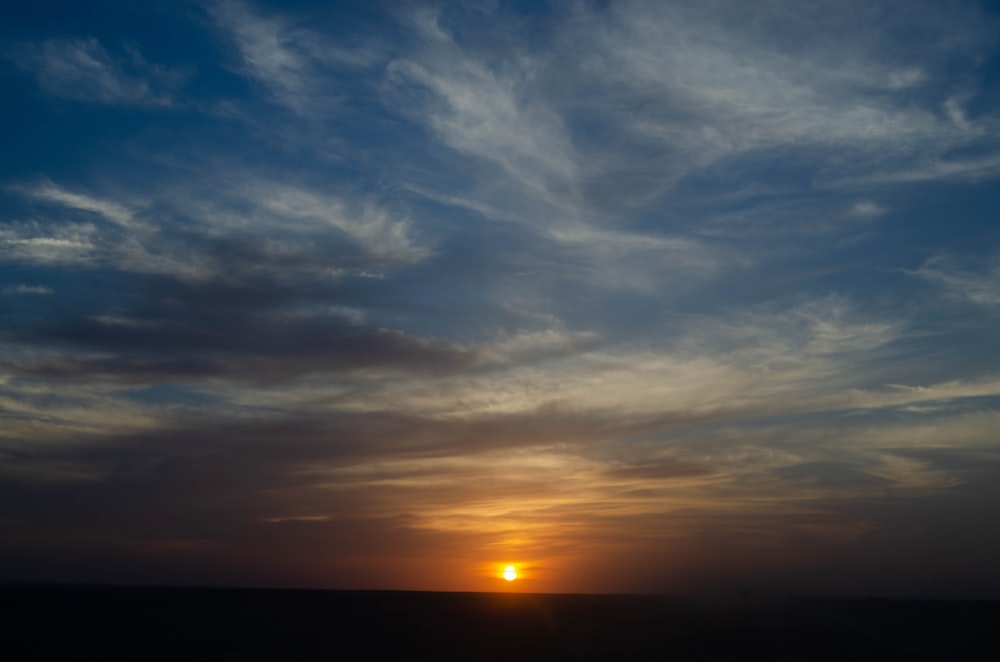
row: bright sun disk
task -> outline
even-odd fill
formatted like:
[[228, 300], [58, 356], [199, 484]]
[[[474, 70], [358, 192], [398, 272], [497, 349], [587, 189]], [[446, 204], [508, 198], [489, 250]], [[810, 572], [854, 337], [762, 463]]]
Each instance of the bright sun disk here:
[[502, 575], [505, 580], [509, 582], [514, 580], [518, 577], [516, 569], [513, 565], [509, 565], [505, 567]]

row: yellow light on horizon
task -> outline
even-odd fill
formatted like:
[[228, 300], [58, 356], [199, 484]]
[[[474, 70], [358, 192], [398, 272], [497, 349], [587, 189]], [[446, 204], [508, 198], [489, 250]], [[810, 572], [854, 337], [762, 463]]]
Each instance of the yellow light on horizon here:
[[505, 580], [509, 582], [514, 581], [518, 576], [515, 566], [509, 565], [504, 568], [502, 575]]

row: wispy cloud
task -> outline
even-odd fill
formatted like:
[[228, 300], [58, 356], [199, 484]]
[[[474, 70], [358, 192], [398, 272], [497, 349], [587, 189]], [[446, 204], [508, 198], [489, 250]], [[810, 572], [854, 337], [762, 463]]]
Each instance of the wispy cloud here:
[[54, 290], [48, 286], [40, 285], [16, 284], [12, 284], [4, 287], [0, 292], [0, 294], [7, 295], [49, 295], [54, 294]]
[[8, 223], [0, 228], [0, 253], [6, 261], [29, 263], [50, 266], [66, 266], [70, 265], [85, 266], [93, 261], [97, 252], [95, 240], [98, 228], [89, 224], [40, 225], [36, 223]]
[[103, 199], [86, 194], [68, 190], [47, 181], [39, 184], [30, 186], [12, 187], [13, 191], [34, 199], [51, 203], [71, 209], [92, 212], [102, 218], [124, 227], [133, 226], [133, 213], [127, 206], [111, 200]]
[[[907, 92], [928, 83], [951, 54], [961, 57], [973, 43], [988, 43], [988, 32], [975, 28], [971, 15], [939, 15], [933, 10], [907, 18], [884, 15], [876, 8], [849, 5], [826, 13], [820, 33], [813, 32], [806, 43], [793, 28], [810, 9], [778, 6], [749, 14], [729, 2], [700, 7], [632, 2], [613, 9], [587, 62], [627, 96], [659, 101], [649, 108], [672, 108], [673, 113], [643, 113], [624, 126], [680, 151], [677, 168], [702, 167], [746, 150], [785, 147], [806, 150], [815, 157], [831, 150], [849, 149], [867, 164], [933, 152], [940, 156], [956, 144], [970, 144], [989, 134], [990, 123], [957, 125], [931, 104], [914, 107]], [[932, 20], [962, 24], [965, 41], [924, 44], [920, 50], [888, 53], [879, 46], [880, 36], [901, 28], [926, 29]], [[854, 11], [878, 13], [863, 31], [853, 26]], [[789, 28], [779, 39], [773, 36], [783, 28]], [[743, 14], [749, 21], [731, 20]]]
[[257, 219], [263, 226], [297, 230], [314, 234], [337, 229], [357, 243], [362, 250], [377, 259], [403, 262], [418, 261], [428, 255], [428, 251], [414, 244], [410, 237], [410, 224], [407, 218], [396, 217], [372, 200], [358, 200], [352, 204], [339, 197], [293, 186], [259, 182], [242, 189], [243, 204], [249, 203], [256, 209]]
[[870, 200], [860, 200], [853, 205], [849, 210], [848, 215], [852, 217], [864, 219], [870, 219], [877, 218], [887, 213], [888, 209]]
[[[181, 193], [165, 187], [158, 191], [147, 190], [141, 206], [86, 192], [68, 190], [51, 182], [7, 187], [15, 193], [50, 206], [56, 213], [39, 213], [40, 220], [9, 222], [0, 227], [0, 250], [12, 261], [53, 265], [66, 264], [109, 266], [126, 272], [169, 275], [188, 280], [202, 280], [221, 276], [283, 279], [294, 274], [330, 278], [367, 269], [382, 269], [420, 262], [432, 253], [412, 240], [410, 219], [392, 212], [370, 197], [342, 196], [253, 177], [231, 176], [212, 189], [194, 185]], [[153, 208], [172, 219], [183, 219], [183, 225], [162, 221], [149, 211]]]
[[24, 45], [11, 49], [9, 56], [21, 67], [34, 73], [41, 88], [49, 94], [80, 101], [117, 105], [146, 106], [170, 106], [176, 103], [175, 94], [186, 78], [182, 71], [151, 63], [134, 47], [124, 47], [120, 55], [114, 56], [107, 51], [98, 39], [91, 37], [74, 39], [49, 39], [37, 45]]
[[378, 51], [369, 44], [360, 45], [354, 49], [342, 47], [322, 38], [300, 22], [296, 22], [285, 16], [265, 16], [250, 5], [239, 0], [220, 0], [206, 4], [206, 9], [218, 27], [236, 47], [241, 60], [241, 72], [267, 89], [274, 100], [301, 115], [311, 115], [332, 110], [337, 104], [339, 92], [322, 73], [341, 68], [369, 68], [379, 57]]
[[938, 256], [928, 260], [918, 269], [913, 272], [917, 276], [943, 287], [945, 292], [952, 297], [988, 307], [1000, 306], [1000, 260], [995, 257], [983, 268], [977, 270], [962, 268], [953, 260], [943, 256]]
[[[545, 105], [530, 101], [532, 88], [531, 71], [513, 66], [506, 71], [495, 70], [489, 64], [466, 54], [428, 15], [421, 15], [419, 23], [428, 36], [426, 49], [412, 59], [399, 59], [389, 64], [387, 73], [402, 112], [415, 114], [417, 119], [427, 124], [445, 144], [460, 152], [499, 166], [505, 174], [525, 188], [552, 200], [550, 193], [572, 194], [578, 168], [572, 144], [565, 133], [559, 115]], [[414, 106], [414, 97], [426, 100]], [[418, 94], [422, 88], [429, 94]]]
[[[628, 1], [598, 13], [580, 12], [555, 48], [540, 53], [513, 39], [511, 64], [461, 50], [439, 24], [425, 17], [429, 47], [413, 60], [399, 60], [389, 72], [414, 80], [431, 91], [434, 102], [424, 106], [425, 119], [451, 147], [501, 163], [511, 176], [598, 204], [609, 195], [633, 202], [653, 201], [684, 177], [761, 150], [789, 150], [822, 165], [822, 180], [857, 178], [859, 170], [910, 172], [914, 159], [943, 165], [956, 147], [989, 144], [996, 118], [985, 116], [954, 122], [955, 97], [927, 98], [949, 57], [969, 58], [991, 40], [975, 13], [939, 14], [935, 8], [904, 18], [859, 5], [825, 12], [821, 33], [803, 42], [795, 28], [809, 9], [778, 6], [749, 12], [733, 3], [713, 3], [703, 8]], [[882, 38], [900, 29], [928, 30], [941, 21], [954, 25], [964, 39], [924, 43], [922, 49], [885, 53]], [[874, 14], [868, 28], [859, 32], [852, 24], [857, 12]], [[966, 168], [984, 157], [970, 156], [955, 167]], [[489, 136], [507, 136], [499, 143]], [[743, 14], [747, 21], [730, 20]]]
[[[605, 9], [582, 7], [565, 11], [565, 29], [551, 35], [552, 48], [538, 49], [521, 36], [519, 18], [503, 12], [417, 10], [404, 14], [417, 39], [387, 65], [383, 96], [391, 109], [423, 126], [452, 153], [439, 157], [439, 165], [454, 168], [450, 176], [423, 177], [418, 168], [407, 169], [412, 191], [482, 221], [519, 223], [573, 252], [581, 279], [592, 275], [594, 285], [649, 292], [658, 283], [673, 282], [671, 267], [711, 279], [739, 267], [764, 263], [777, 252], [804, 251], [811, 235], [823, 235], [845, 246], [863, 240], [873, 230], [848, 221], [880, 221], [889, 208], [873, 196], [871, 188], [926, 166], [929, 178], [987, 178], [999, 144], [991, 139], [997, 119], [990, 113], [964, 113], [972, 97], [955, 94], [948, 62], [957, 59], [969, 63], [971, 80], [979, 55], [991, 47], [989, 20], [973, 10], [941, 14], [936, 8], [904, 16], [856, 3], [844, 8], [770, 6], [749, 11], [736, 3], [718, 2], [704, 8], [628, 1]], [[909, 30], [936, 35], [941, 24], [952, 25], [961, 39], [932, 39], [919, 47], [895, 35]], [[724, 241], [749, 238], [760, 243], [778, 237], [777, 245], [742, 243], [737, 257]], [[474, 37], [484, 24], [499, 42], [481, 48]], [[853, 26], [857, 14], [872, 16], [864, 31]]]

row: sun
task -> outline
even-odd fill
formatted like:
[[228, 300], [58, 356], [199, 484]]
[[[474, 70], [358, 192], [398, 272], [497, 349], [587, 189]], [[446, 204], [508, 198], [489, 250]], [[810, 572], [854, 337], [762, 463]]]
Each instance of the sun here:
[[511, 582], [518, 578], [517, 569], [513, 565], [509, 565], [504, 568], [502, 575], [506, 581]]

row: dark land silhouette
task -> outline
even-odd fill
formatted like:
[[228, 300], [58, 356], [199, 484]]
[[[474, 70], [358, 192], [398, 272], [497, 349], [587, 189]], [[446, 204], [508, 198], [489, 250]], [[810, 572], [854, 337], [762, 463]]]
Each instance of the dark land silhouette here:
[[0, 586], [0, 655], [7, 660], [62, 659], [206, 660], [369, 660], [375, 659], [492, 660], [609, 660], [642, 659], [707, 660], [996, 660], [996, 629], [1000, 621], [1000, 602], [785, 599], [754, 605], [745, 594], [734, 593], [731, 604], [710, 604], [670, 597], [627, 595], [520, 594], [41, 586]]

